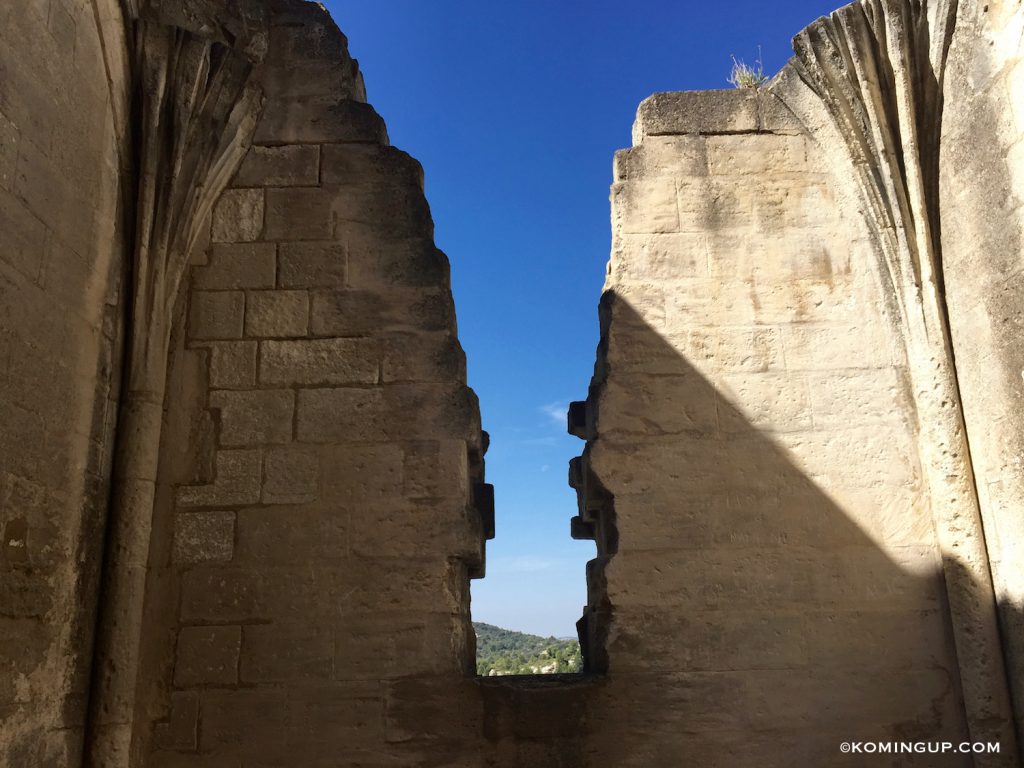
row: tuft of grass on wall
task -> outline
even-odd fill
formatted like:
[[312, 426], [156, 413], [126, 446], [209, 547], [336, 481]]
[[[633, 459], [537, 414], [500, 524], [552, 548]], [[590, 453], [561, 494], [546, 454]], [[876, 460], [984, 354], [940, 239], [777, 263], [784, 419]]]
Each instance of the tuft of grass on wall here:
[[728, 82], [738, 89], [758, 89], [768, 82], [769, 78], [764, 71], [760, 48], [759, 49], [758, 57], [755, 61], [753, 66], [749, 65], [743, 60], [732, 56], [733, 65]]

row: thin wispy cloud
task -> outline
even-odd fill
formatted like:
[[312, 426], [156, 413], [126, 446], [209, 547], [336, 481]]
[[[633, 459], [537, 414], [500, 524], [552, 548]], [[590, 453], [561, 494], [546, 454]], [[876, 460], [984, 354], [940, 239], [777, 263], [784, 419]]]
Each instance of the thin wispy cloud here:
[[555, 561], [535, 556], [527, 556], [495, 558], [489, 563], [492, 569], [513, 573], [532, 573], [549, 570], [555, 567]]
[[540, 411], [546, 415], [551, 421], [561, 427], [565, 426], [567, 418], [568, 404], [564, 402], [554, 402], [540, 407]]

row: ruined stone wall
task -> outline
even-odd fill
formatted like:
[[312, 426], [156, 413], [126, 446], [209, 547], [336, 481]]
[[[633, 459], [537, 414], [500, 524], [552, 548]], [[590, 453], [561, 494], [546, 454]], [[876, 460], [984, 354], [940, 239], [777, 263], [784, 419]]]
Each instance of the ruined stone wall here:
[[0, 746], [0, 766], [77, 766], [87, 701], [95, 601], [118, 388], [118, 338], [121, 325], [120, 274], [125, 262], [123, 216], [127, 82], [122, 22], [118, 3], [68, 0], [12, 0], [0, 6], [0, 460]]
[[[209, 243], [191, 272], [173, 356], [147, 592], [145, 644], [134, 750], [139, 763], [152, 766], [417, 765], [424, 737], [435, 744], [445, 727], [465, 728], [448, 698], [431, 703], [429, 680], [459, 686], [474, 666], [474, 643], [469, 621], [469, 576], [482, 571], [486, 515], [482, 436], [475, 396], [466, 386], [464, 356], [457, 340], [447, 258], [435, 248], [420, 164], [389, 145], [383, 121], [365, 101], [361, 77], [339, 30], [316, 4], [284, 1], [272, 5], [269, 52], [256, 78], [268, 98], [249, 153], [213, 211]], [[432, 705], [439, 711], [432, 725], [426, 713]]]
[[[605, 532], [604, 557], [591, 572], [591, 618], [606, 646], [608, 678], [593, 715], [610, 728], [596, 727], [588, 747], [618, 766], [680, 765], [699, 757], [700, 766], [839, 765], [841, 740], [966, 737], [939, 550], [918, 454], [916, 419], [902, 341], [889, 310], [871, 238], [848, 184], [834, 172], [835, 138], [823, 114], [815, 125], [796, 119], [783, 102], [814, 103], [790, 70], [766, 92], [661, 93], [640, 105], [632, 148], [617, 154], [612, 195], [613, 249], [602, 306], [602, 342], [586, 415], [583, 508]], [[962, 765], [961, 758], [931, 758], [927, 765]]]
[[[848, 766], [840, 741], [1005, 739], [1001, 757], [878, 756], [871, 765], [1018, 766], [1005, 692], [1021, 697], [1020, 470], [1020, 264], [1021, 8], [1013, 2], [960, 2], [947, 71], [941, 66], [948, 0], [928, 6], [895, 0], [862, 3], [798, 38], [798, 58], [765, 91], [658, 94], [640, 105], [632, 148], [617, 154], [612, 199], [613, 251], [601, 308], [601, 343], [589, 400], [572, 408], [570, 426], [588, 445], [570, 471], [581, 505], [572, 533], [597, 543], [582, 624], [588, 675], [512, 681], [474, 679], [468, 580], [484, 573], [483, 540], [494, 532], [492, 494], [482, 475], [486, 441], [458, 342], [446, 258], [435, 247], [420, 165], [390, 145], [341, 34], [316, 3], [277, 0], [232, 6], [156, 3], [144, 20], [173, 27], [142, 42], [214, 35], [217, 61], [244, 52], [266, 102], [244, 161], [207, 221], [176, 308], [152, 530], [128, 524], [125, 591], [106, 589], [114, 619], [145, 577], [140, 656], [130, 630], [113, 641], [97, 680], [115, 679], [94, 718], [93, 764], [163, 768], [631, 766]], [[116, 3], [16, 2], [0, 14], [0, 515], [0, 764], [79, 766], [122, 345], [121, 277], [132, 194], [124, 27]], [[157, 47], [146, 51], [153, 73], [178, 66]], [[941, 144], [932, 145], [930, 118], [942, 114]], [[119, 509], [149, 513], [143, 493]], [[163, 147], [167, 136], [157, 119], [149, 145]]]
[[1013, 688], [1019, 743], [1024, 737], [1024, 574], [1024, 377], [1024, 290], [1022, 286], [1024, 216], [1024, 8], [1017, 2], [991, 2], [983, 4], [966, 3], [961, 6], [946, 80], [941, 163], [942, 240], [945, 283], [960, 388], [963, 398], [971, 451], [1008, 661], [1008, 675]]

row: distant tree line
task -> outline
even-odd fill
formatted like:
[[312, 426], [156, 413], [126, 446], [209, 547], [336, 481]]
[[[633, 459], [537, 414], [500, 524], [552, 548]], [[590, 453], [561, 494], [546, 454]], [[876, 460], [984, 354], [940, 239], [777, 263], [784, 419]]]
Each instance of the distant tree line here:
[[578, 640], [549, 638], [508, 630], [484, 623], [473, 623], [477, 638], [477, 673], [483, 676], [571, 673], [579, 672], [582, 668], [582, 659]]

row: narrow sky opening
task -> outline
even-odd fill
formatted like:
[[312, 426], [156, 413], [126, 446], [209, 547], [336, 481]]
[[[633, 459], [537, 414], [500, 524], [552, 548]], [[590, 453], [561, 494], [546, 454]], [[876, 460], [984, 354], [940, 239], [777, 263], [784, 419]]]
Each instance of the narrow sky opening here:
[[486, 470], [496, 489], [497, 537], [488, 544], [487, 578], [473, 583], [473, 619], [541, 636], [571, 637], [585, 601], [585, 562], [594, 555], [593, 543], [571, 541], [568, 527], [577, 502], [566, 481], [568, 462], [584, 445], [564, 432], [568, 401], [586, 397], [598, 335], [596, 309], [610, 248], [608, 189], [614, 150], [629, 146], [632, 121], [639, 102], [656, 91], [727, 88], [733, 55], [752, 64], [761, 50], [765, 72], [775, 74], [791, 56], [790, 38], [815, 18], [835, 9], [837, 1], [690, 3], [662, 0], [640, 5], [602, 0], [586, 3], [527, 0], [512, 5], [462, 0], [398, 0], [388, 3], [325, 1], [365, 72], [369, 99], [387, 122], [392, 143], [423, 162], [438, 244], [451, 258], [460, 337], [468, 355], [469, 381], [480, 397], [484, 426], [492, 435]]

